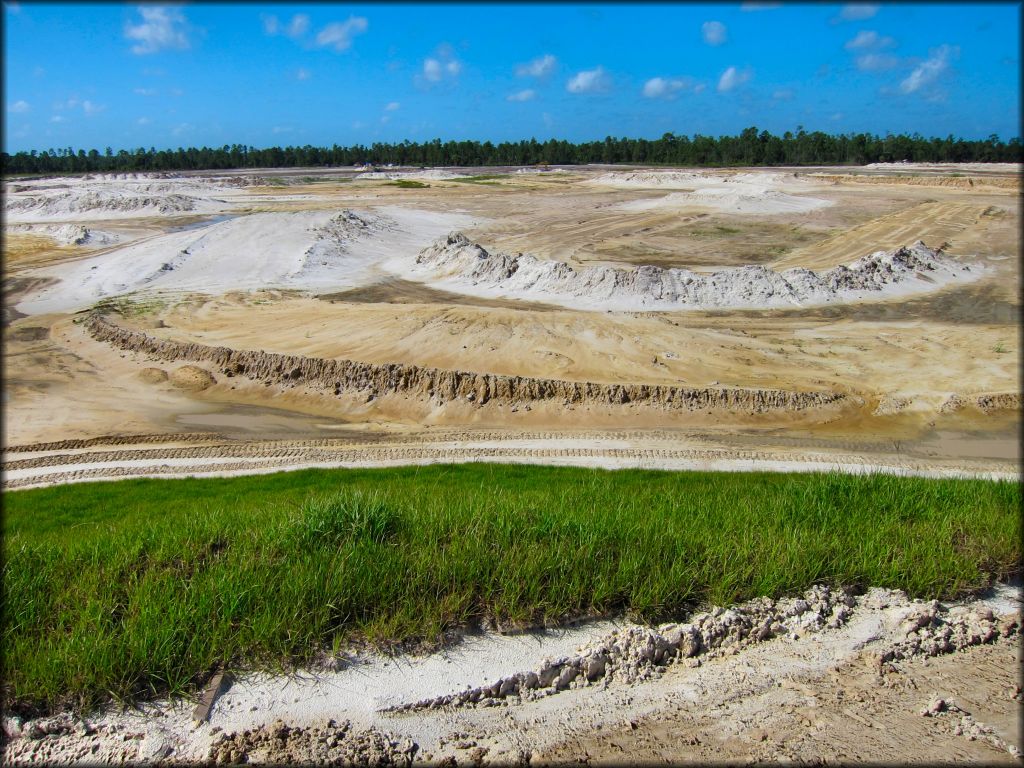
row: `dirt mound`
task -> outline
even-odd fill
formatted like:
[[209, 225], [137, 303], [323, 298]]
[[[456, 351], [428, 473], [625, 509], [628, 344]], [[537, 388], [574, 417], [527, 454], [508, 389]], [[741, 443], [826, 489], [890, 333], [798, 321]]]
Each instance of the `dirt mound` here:
[[170, 378], [165, 370], [155, 367], [148, 367], [139, 372], [138, 377], [143, 381], [150, 384], [157, 384], [165, 382]]
[[349, 720], [339, 723], [332, 719], [322, 724], [305, 727], [290, 726], [279, 720], [272, 724], [240, 733], [220, 734], [210, 748], [209, 756], [216, 764], [228, 764], [253, 762], [275, 764], [304, 764], [317, 763], [333, 765], [388, 766], [406, 766], [411, 764], [418, 747], [411, 739], [400, 740], [371, 727], [366, 730], [355, 730]]
[[981, 272], [929, 248], [919, 240], [913, 246], [872, 253], [844, 266], [818, 273], [800, 267], [777, 272], [762, 266], [747, 266], [703, 274], [682, 269], [645, 266], [629, 270], [593, 266], [576, 271], [565, 262], [542, 260], [528, 254], [491, 253], [456, 231], [425, 249], [416, 257], [415, 270], [447, 285], [458, 286], [490, 295], [517, 296], [605, 309], [665, 309], [748, 308], [824, 304], [865, 298], [896, 291], [932, 289], [951, 280], [972, 278]]
[[113, 233], [89, 228], [79, 224], [49, 225], [28, 224], [12, 225], [8, 231], [48, 236], [61, 245], [86, 246], [96, 246], [113, 244], [120, 240], [119, 236]]
[[[196, 366], [186, 365], [175, 370], [170, 376], [171, 383], [177, 388], [189, 391], [201, 391], [206, 389], [216, 383], [215, 377], [205, 370]], [[147, 369], [150, 370], [160, 370], [158, 369]]]
[[890, 184], [967, 189], [973, 189], [977, 187], [993, 187], [1003, 189], [1019, 189], [1019, 179], [1010, 177], [960, 176], [930, 176], [926, 175], [912, 176], [867, 175], [845, 174], [840, 175], [818, 174], [811, 174], [806, 177], [825, 182], [851, 184]]

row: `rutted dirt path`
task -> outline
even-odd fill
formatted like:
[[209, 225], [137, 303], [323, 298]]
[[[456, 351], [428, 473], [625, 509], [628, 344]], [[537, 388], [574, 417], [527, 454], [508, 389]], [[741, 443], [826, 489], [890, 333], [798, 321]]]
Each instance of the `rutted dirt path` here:
[[932, 247], [938, 247], [954, 238], [966, 229], [985, 225], [993, 217], [988, 206], [965, 202], [941, 202], [927, 201], [836, 234], [812, 245], [794, 250], [772, 264], [774, 270], [798, 266], [823, 269], [850, 262], [868, 253], [900, 246], [909, 237], [923, 240]]
[[[925, 456], [876, 454], [832, 449], [748, 449], [732, 445], [709, 445], [707, 437], [688, 438], [679, 434], [631, 431], [607, 433], [541, 432], [438, 431], [398, 435], [377, 434], [353, 439], [239, 441], [181, 435], [128, 437], [8, 446], [1, 466], [6, 490], [86, 481], [146, 477], [172, 477], [261, 473], [313, 467], [357, 467], [466, 462], [523, 463], [621, 468], [756, 471], [829, 471], [858, 472], [881, 471], [924, 476], [973, 476], [1012, 479], [1018, 477], [1017, 466], [1010, 462], [994, 462], [990, 459], [945, 461]], [[163, 441], [173, 445], [152, 445]]]

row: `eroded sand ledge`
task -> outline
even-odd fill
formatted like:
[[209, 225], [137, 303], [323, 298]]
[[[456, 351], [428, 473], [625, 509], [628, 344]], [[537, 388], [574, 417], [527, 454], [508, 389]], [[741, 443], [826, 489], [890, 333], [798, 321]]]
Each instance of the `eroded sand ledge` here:
[[667, 409], [695, 411], [726, 410], [732, 412], [759, 413], [843, 407], [850, 398], [844, 393], [826, 391], [804, 392], [771, 389], [695, 388], [640, 384], [607, 384], [438, 369], [398, 363], [383, 365], [345, 360], [315, 358], [234, 349], [158, 339], [140, 331], [121, 328], [95, 312], [85, 322], [93, 338], [125, 350], [140, 352], [162, 360], [185, 360], [213, 363], [224, 376], [241, 376], [275, 384], [303, 384], [339, 395], [345, 392], [365, 392], [374, 396], [403, 393], [444, 403], [460, 400], [481, 406], [492, 401], [509, 405], [541, 401], [570, 404], [589, 403], [602, 405], [639, 404]]

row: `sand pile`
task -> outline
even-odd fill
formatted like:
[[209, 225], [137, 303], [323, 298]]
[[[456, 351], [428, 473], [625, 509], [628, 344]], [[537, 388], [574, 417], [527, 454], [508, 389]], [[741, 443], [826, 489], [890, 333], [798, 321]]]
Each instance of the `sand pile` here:
[[769, 172], [763, 173], [726, 173], [679, 171], [638, 171], [629, 173], [615, 172], [604, 174], [586, 183], [595, 185], [629, 189], [634, 188], [670, 189], [687, 190], [662, 197], [627, 202], [613, 206], [618, 211], [645, 211], [682, 208], [696, 208], [742, 214], [780, 214], [809, 212], [834, 205], [833, 201], [791, 193], [813, 189], [814, 185], [792, 173]]
[[80, 224], [42, 225], [22, 224], [8, 227], [8, 231], [12, 232], [46, 236], [51, 238], [61, 245], [86, 246], [98, 246], [109, 245], [120, 241], [120, 237], [113, 233], [86, 227]]
[[614, 206], [618, 210], [635, 212], [681, 208], [698, 208], [739, 214], [762, 215], [801, 213], [822, 209], [834, 205], [833, 201], [806, 196], [800, 196], [769, 189], [756, 189], [732, 188], [724, 187], [706, 188], [688, 192], [677, 192], [658, 198], [626, 202]]
[[167, 215], [197, 211], [197, 199], [188, 196], [175, 194], [162, 196], [110, 194], [93, 191], [76, 191], [53, 195], [24, 197], [8, 200], [5, 205], [6, 212], [13, 219], [57, 220], [72, 218], [115, 218], [129, 216]]
[[273, 287], [330, 291], [354, 287], [367, 281], [368, 275], [382, 263], [395, 258], [407, 265], [424, 246], [454, 226], [470, 226], [472, 219], [460, 214], [430, 212], [393, 207], [375, 213], [343, 211], [264, 212], [213, 222], [203, 227], [172, 232], [130, 244], [92, 258], [38, 270], [38, 275], [57, 277], [61, 282], [44, 287], [18, 304], [26, 314], [84, 309], [104, 298], [140, 291], [194, 291], [212, 293]]
[[973, 278], [981, 271], [944, 256], [918, 241], [914, 246], [872, 253], [848, 265], [817, 273], [800, 267], [779, 272], [760, 266], [744, 266], [701, 275], [688, 270], [644, 266], [629, 270], [595, 266], [577, 271], [564, 262], [542, 260], [528, 254], [491, 253], [455, 231], [418, 254], [412, 272], [447, 288], [477, 295], [524, 298], [583, 308], [632, 310], [657, 309], [750, 308], [817, 305], [868, 298], [884, 298], [911, 292], [929, 290], [948, 282]]
[[101, 174], [78, 178], [40, 179], [6, 187], [4, 210], [8, 221], [27, 222], [109, 219], [220, 212], [232, 208], [232, 203], [222, 197], [226, 195], [238, 195], [236, 188], [243, 185], [241, 180], [174, 176], [167, 174]]
[[358, 180], [446, 180], [462, 178], [467, 178], [466, 174], [461, 174], [439, 169], [427, 169], [416, 171], [370, 171], [357, 174], [354, 178]]
[[194, 392], [203, 391], [216, 383], [215, 377], [207, 371], [196, 366], [186, 365], [175, 370], [170, 376], [171, 383], [177, 388]]

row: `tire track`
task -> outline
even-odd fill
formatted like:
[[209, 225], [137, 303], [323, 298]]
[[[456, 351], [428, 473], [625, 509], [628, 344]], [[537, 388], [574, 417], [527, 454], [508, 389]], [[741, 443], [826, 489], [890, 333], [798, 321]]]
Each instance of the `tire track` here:
[[[798, 465], [807, 470], [867, 471], [879, 468], [879, 460], [864, 456], [832, 453], [805, 453], [782, 457], [772, 451], [698, 448], [492, 447], [395, 446], [368, 448], [364, 446], [339, 447], [335, 450], [268, 447], [264, 445], [249, 445], [238, 451], [204, 448], [159, 451], [117, 451], [104, 454], [69, 454], [5, 464], [4, 486], [7, 490], [93, 480], [156, 476], [185, 476], [204, 473], [256, 473], [308, 467], [350, 466], [477, 462], [481, 461], [593, 465], [634, 466], [642, 468], [681, 468], [677, 465], [716, 463], [756, 465], [750, 469], [791, 469]], [[913, 474], [950, 472], [970, 474], [972, 470], [903, 457], [895, 463], [881, 464], [883, 468]], [[976, 474], [1016, 476], [1015, 466], [986, 463], [973, 470]], [[195, 463], [173, 465], [153, 463], [130, 465], [126, 462], [154, 462], [193, 459]], [[33, 473], [12, 479], [8, 473], [33, 470], [53, 470]], [[87, 466], [121, 461], [121, 466]], [[62, 472], [59, 467], [75, 467]]]

